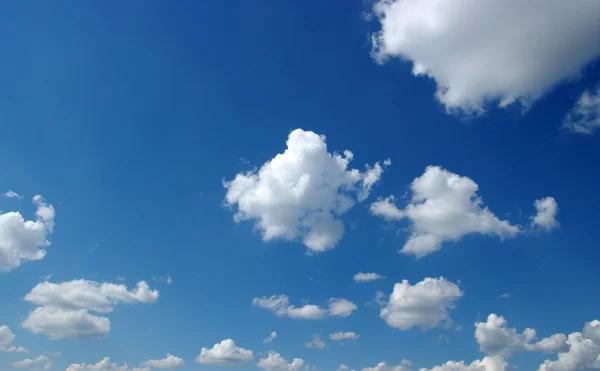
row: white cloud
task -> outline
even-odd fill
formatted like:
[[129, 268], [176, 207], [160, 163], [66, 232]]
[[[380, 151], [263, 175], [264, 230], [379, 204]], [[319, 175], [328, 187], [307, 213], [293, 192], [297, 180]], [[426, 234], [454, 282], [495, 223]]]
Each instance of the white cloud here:
[[156, 360], [150, 360], [146, 361], [141, 364], [142, 367], [146, 367], [162, 369], [174, 369], [179, 368], [185, 365], [184, 360], [171, 354], [167, 353], [166, 357], [164, 359]]
[[411, 286], [406, 279], [400, 283], [396, 283], [388, 301], [380, 312], [380, 317], [386, 321], [389, 326], [402, 330], [407, 330], [417, 326], [425, 330], [437, 327], [448, 327], [452, 325], [452, 320], [447, 310], [454, 308], [455, 302], [463, 296], [463, 294], [457, 285], [448, 281], [444, 277], [438, 278], [426, 278], [422, 281]]
[[355, 340], [359, 338], [358, 334], [354, 332], [336, 332], [338, 333], [333, 333], [329, 335], [330, 339], [335, 341], [344, 340]]
[[505, 318], [492, 313], [488, 317], [486, 322], [479, 322], [475, 323], [475, 338], [479, 345], [481, 351], [493, 355], [499, 355], [505, 357], [509, 356], [511, 353], [521, 351], [540, 351], [546, 353], [554, 353], [564, 351], [568, 348], [566, 343], [567, 339], [564, 334], [556, 334], [536, 342], [536, 330], [527, 327], [520, 335], [515, 328], [508, 328]]
[[3, 194], [3, 197], [8, 198], [14, 198], [19, 200], [23, 199], [23, 196], [11, 190], [9, 190]]
[[[498, 219], [483, 203], [477, 193], [478, 185], [469, 178], [452, 173], [437, 166], [428, 166], [422, 176], [415, 178], [411, 185], [412, 199], [404, 210], [400, 210], [392, 203], [393, 199], [389, 198], [378, 201], [371, 206], [371, 212], [387, 219], [396, 219], [400, 216], [407, 218], [411, 221], [411, 234], [400, 252], [421, 258], [442, 248], [443, 243], [449, 241], [459, 241], [464, 235], [475, 234], [497, 235], [502, 239], [506, 237], [513, 237], [520, 232], [519, 227], [511, 225], [508, 221]], [[386, 207], [382, 207], [381, 203], [385, 203]]]
[[421, 368], [420, 371], [508, 371], [513, 369], [501, 356], [489, 356], [491, 357], [486, 357], [481, 360], [477, 360], [467, 365], [464, 361], [459, 362], [453, 361], [449, 361], [442, 365], [436, 366], [431, 369]]
[[567, 114], [563, 120], [563, 127], [572, 132], [582, 134], [592, 134], [600, 128], [600, 82], [596, 88], [596, 92], [588, 91], [583, 92], [575, 104]]
[[296, 129], [290, 133], [287, 142], [287, 149], [262, 165], [260, 169], [237, 174], [232, 181], [225, 181], [224, 185], [227, 190], [225, 204], [231, 207], [238, 206], [234, 221], [256, 220], [255, 228], [262, 233], [263, 240], [283, 239], [290, 241], [301, 239], [310, 252], [321, 252], [335, 247], [342, 237], [345, 227], [340, 219], [355, 203], [355, 199], [361, 201], [367, 197], [373, 185], [380, 179], [383, 168], [377, 163], [363, 172], [347, 167], [354, 156], [348, 149], [341, 154], [328, 152], [325, 137], [312, 132]]
[[10, 346], [14, 341], [16, 337], [9, 327], [3, 324], [0, 328], [0, 352], [4, 352], [11, 353], [13, 352], [18, 353], [27, 353], [28, 350], [21, 346]]
[[505, 299], [506, 299], [510, 298], [510, 294], [508, 293], [504, 293], [500, 295], [500, 298]]
[[368, 282], [376, 280], [385, 278], [385, 277], [376, 273], [367, 273], [359, 272], [353, 276], [354, 281], [359, 282]]
[[600, 320], [595, 320], [586, 323], [582, 332], [569, 333], [567, 342], [568, 346], [568, 350], [558, 354], [558, 359], [554, 361], [547, 360], [539, 367], [538, 371], [570, 371], [583, 370], [600, 369]]
[[64, 371], [150, 371], [150, 368], [146, 367], [136, 368], [129, 368], [127, 364], [122, 365], [124, 366], [119, 366], [115, 363], [110, 363], [110, 357], [105, 357], [104, 359], [95, 364], [88, 364], [90, 365], [84, 363], [80, 364], [72, 364]]
[[298, 308], [290, 304], [289, 298], [285, 295], [274, 295], [270, 297], [260, 297], [254, 298], [252, 302], [254, 306], [269, 310], [281, 317], [287, 317], [295, 319], [321, 319], [330, 316], [334, 316], [345, 317], [350, 315], [353, 311], [357, 309], [356, 305], [346, 299], [332, 298], [329, 301], [329, 309], [324, 309], [316, 305], [308, 304]]
[[46, 237], [53, 231], [55, 212], [53, 206], [45, 203], [40, 195], [33, 197], [33, 203], [37, 206], [36, 217], [36, 221], [25, 221], [22, 215], [18, 212], [8, 212], [0, 214], [0, 272], [7, 272], [19, 267], [23, 261], [42, 260], [46, 254], [46, 249], [50, 244]]
[[322, 349], [326, 348], [326, 344], [321, 340], [319, 335], [313, 333], [311, 341], [305, 343], [305, 347], [310, 348], [318, 349]]
[[252, 360], [254, 356], [252, 351], [237, 347], [232, 339], [226, 339], [218, 343], [217, 343], [210, 349], [202, 347], [200, 355], [196, 356], [196, 362], [201, 364], [222, 365], [234, 365], [247, 363]]
[[272, 342], [275, 338], [276, 340], [277, 334], [274, 330], [268, 337], [263, 340], [264, 343], [272, 343]]
[[30, 368], [38, 365], [39, 364], [43, 364], [43, 370], [51, 370], [53, 363], [51, 358], [45, 355], [41, 355], [33, 359], [25, 359], [21, 361], [11, 363], [11, 367], [19, 369], [26, 368]]
[[553, 197], [548, 197], [537, 200], [535, 200], [534, 205], [537, 211], [536, 215], [532, 217], [532, 226], [541, 228], [546, 231], [549, 231], [558, 227], [559, 225], [556, 219], [556, 215], [558, 211], [558, 207], [557, 203]]
[[396, 366], [390, 366], [385, 362], [381, 362], [376, 365], [377, 366], [363, 368], [362, 371], [410, 371], [413, 364], [411, 361], [404, 359], [400, 362], [400, 364]]
[[163, 282], [169, 285], [170, 285], [174, 282], [169, 274], [165, 276], [154, 276], [152, 279], [157, 282]]
[[348, 371], [349, 369], [349, 367], [348, 366], [344, 364], [340, 364], [338, 368], [337, 367], [337, 371]]
[[600, 54], [600, 10], [596, 0], [580, 0], [577, 7], [570, 2], [562, 0], [493, 0], [481, 1], [457, 0], [452, 2], [433, 0], [377, 0], [374, 6], [374, 13], [381, 25], [381, 31], [373, 36], [373, 57], [380, 62], [395, 57], [412, 62], [412, 75], [429, 77], [437, 83], [436, 97], [449, 111], [460, 110], [468, 114], [483, 112], [487, 103], [497, 103], [501, 108], [517, 101], [526, 107], [550, 90], [560, 81], [578, 77], [582, 68]]
[[267, 358], [261, 358], [257, 364], [258, 367], [262, 368], [266, 371], [299, 371], [304, 365], [304, 360], [298, 358], [294, 358], [293, 362], [288, 364], [286, 360], [282, 358], [280, 354], [275, 352], [269, 352]]
[[159, 296], [159, 291], [150, 289], [146, 282], [142, 281], [138, 282], [135, 288], [129, 291], [126, 285], [83, 280], [75, 280], [56, 284], [46, 281], [38, 283], [23, 299], [41, 306], [30, 313], [21, 326], [35, 333], [44, 334], [53, 339], [78, 338], [97, 338], [106, 336], [110, 330], [110, 322], [108, 318], [98, 316], [88, 313], [88, 311], [103, 313], [112, 312], [115, 305], [121, 302], [126, 303], [155, 303]]

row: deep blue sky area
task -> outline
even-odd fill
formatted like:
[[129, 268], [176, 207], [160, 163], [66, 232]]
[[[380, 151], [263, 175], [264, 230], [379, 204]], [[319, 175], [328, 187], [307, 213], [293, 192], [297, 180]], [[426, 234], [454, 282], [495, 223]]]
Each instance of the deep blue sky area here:
[[[536, 329], [539, 338], [582, 330], [585, 323], [598, 318], [600, 280], [598, 243], [600, 214], [599, 135], [577, 135], [560, 128], [563, 118], [585, 90], [594, 89], [600, 77], [600, 64], [589, 63], [578, 78], [560, 82], [524, 112], [516, 105], [504, 109], [489, 101], [485, 115], [474, 117], [450, 113], [435, 99], [435, 79], [411, 75], [412, 63], [395, 58], [378, 65], [371, 56], [371, 35], [381, 29], [377, 19], [366, 19], [371, 5], [362, 1], [287, 1], [265, 0], [204, 1], [29, 1], [3, 2], [0, 11], [0, 192], [14, 190], [24, 198], [0, 198], [0, 211], [19, 211], [26, 220], [36, 220], [31, 198], [40, 193], [56, 210], [55, 225], [45, 259], [22, 262], [18, 268], [0, 274], [0, 325], [8, 325], [17, 337], [13, 343], [30, 349], [30, 354], [0, 353], [0, 369], [9, 369], [12, 362], [58, 351], [52, 370], [62, 370], [73, 363], [95, 363], [108, 356], [116, 364], [134, 367], [146, 360], [163, 358], [167, 352], [186, 360], [181, 370], [215, 370], [224, 367], [193, 362], [201, 348], [232, 338], [237, 346], [254, 351], [254, 360], [235, 369], [250, 370], [273, 349], [289, 362], [298, 357], [319, 370], [335, 370], [340, 363], [357, 370], [385, 361], [394, 366], [409, 358], [417, 368], [437, 366], [449, 360], [470, 362], [484, 357], [473, 335], [475, 323], [496, 312], [520, 333], [527, 327]], [[346, 230], [336, 248], [311, 256], [300, 239], [263, 241], [252, 220], [234, 222], [235, 207], [226, 207], [224, 183], [286, 151], [286, 137], [296, 128], [325, 135], [329, 153], [351, 150], [355, 156], [349, 166], [357, 169], [389, 158], [393, 160], [367, 198], [340, 217]], [[433, 164], [476, 181], [483, 204], [499, 218], [522, 227], [525, 232], [513, 239], [472, 233], [421, 259], [398, 253], [409, 234], [410, 220], [386, 221], [368, 213], [371, 202], [394, 194], [399, 208], [406, 204], [411, 182]], [[82, 279], [133, 286], [142, 280], [161, 293], [156, 303], [118, 304], [108, 316], [112, 325], [104, 339], [51, 339], [20, 326], [36, 305], [22, 299], [49, 273], [53, 283]], [[449, 313], [461, 331], [438, 328], [401, 330], [387, 325], [373, 300], [378, 289], [389, 297], [395, 283], [442, 276], [458, 285], [464, 294]], [[350, 317], [307, 320], [281, 317], [252, 304], [252, 298], [285, 294], [296, 307], [308, 303], [326, 307], [330, 298], [347, 298], [359, 307]], [[529, 229], [535, 200], [549, 196], [557, 200], [559, 227], [549, 232]], [[555, 355], [517, 351], [507, 360], [523, 371], [533, 370]], [[352, 276], [360, 271], [381, 273], [386, 279], [365, 283], [354, 282]], [[329, 333], [351, 331], [361, 334], [357, 341], [330, 342]], [[314, 333], [327, 343], [325, 350], [304, 347]], [[262, 342], [274, 330], [279, 335], [270, 345]], [[172, 284], [155, 279], [170, 276]]]

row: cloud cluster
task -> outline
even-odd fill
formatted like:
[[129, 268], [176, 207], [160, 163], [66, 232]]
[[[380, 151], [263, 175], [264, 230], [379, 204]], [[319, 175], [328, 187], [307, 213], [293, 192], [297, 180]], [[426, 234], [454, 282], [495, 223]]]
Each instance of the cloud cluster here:
[[502, 108], [516, 101], [526, 107], [550, 90], [557, 82], [577, 77], [584, 66], [600, 55], [600, 9], [595, 0], [581, 0], [573, 7], [571, 2], [562, 0], [493, 0], [481, 1], [457, 0], [452, 2], [433, 0], [377, 0], [374, 6], [373, 11], [382, 29], [372, 37], [373, 57], [381, 63], [395, 57], [411, 62], [413, 75], [430, 77], [437, 83], [436, 98], [450, 111], [459, 111], [469, 114], [483, 113], [487, 103], [496, 103]]
[[220, 365], [233, 365], [246, 363], [252, 360], [254, 356], [253, 352], [236, 346], [234, 341], [231, 339], [227, 339], [215, 344], [212, 349], [206, 348], [202, 348], [200, 353], [196, 358], [196, 362], [201, 364]]
[[411, 368], [413, 364], [411, 361], [404, 359], [399, 363], [401, 364], [394, 366], [390, 366], [385, 362], [381, 362], [376, 365], [377, 366], [364, 368], [360, 371], [411, 371]]
[[490, 357], [485, 357], [481, 360], [476, 360], [469, 364], [467, 364], [463, 361], [458, 362], [454, 361], [449, 361], [444, 364], [429, 369], [423, 368], [419, 371], [511, 371], [514, 369], [500, 356], [488, 356]]
[[110, 322], [108, 318], [91, 314], [88, 312], [108, 313], [113, 311], [113, 307], [119, 303], [153, 303], [157, 301], [160, 293], [156, 290], [151, 290], [145, 281], [138, 282], [135, 288], [129, 291], [125, 285], [90, 281], [82, 279], [59, 283], [42, 282], [37, 285], [25, 296], [24, 300], [41, 306], [30, 312], [21, 325], [34, 333], [43, 334], [53, 339], [78, 338], [97, 338], [106, 336], [110, 330]]
[[321, 319], [329, 316], [336, 317], [348, 317], [351, 313], [358, 308], [355, 304], [346, 299], [336, 298], [332, 298], [328, 301], [329, 308], [325, 309], [313, 304], [307, 304], [301, 307], [296, 307], [290, 303], [289, 298], [285, 295], [274, 295], [270, 297], [260, 297], [254, 298], [252, 302], [254, 306], [269, 310], [278, 316], [283, 317], [288, 317], [294, 319]]
[[41, 355], [33, 359], [25, 359], [21, 361], [13, 362], [11, 365], [12, 367], [17, 369], [30, 368], [34, 367], [38, 365], [42, 364], [43, 370], [51, 370], [53, 363], [52, 359], [45, 355]]
[[37, 195], [33, 197], [33, 203], [37, 208], [35, 215], [35, 221], [28, 220], [27, 222], [19, 212], [12, 212], [0, 213], [0, 272], [8, 272], [20, 266], [23, 261], [42, 260], [46, 254], [46, 249], [50, 244], [46, 237], [52, 233], [54, 225], [55, 211], [54, 207], [46, 203], [41, 196]]
[[[301, 239], [310, 252], [321, 252], [335, 247], [342, 237], [345, 229], [340, 217], [348, 211], [356, 202], [367, 198], [374, 184], [378, 182], [384, 169], [378, 162], [373, 166], [367, 166], [365, 171], [347, 168], [354, 156], [348, 149], [341, 154], [328, 152], [325, 137], [310, 131], [296, 129], [290, 133], [287, 142], [287, 149], [262, 165], [258, 170], [237, 174], [233, 180], [223, 182], [227, 190], [225, 204], [231, 207], [237, 206], [234, 221], [254, 220], [256, 229], [262, 233], [263, 240], [283, 239], [290, 241]], [[392, 162], [386, 161], [384, 167]]]
[[18, 353], [27, 353], [28, 351], [27, 349], [21, 346], [13, 346], [11, 345], [14, 341], [16, 337], [9, 327], [3, 324], [0, 328], [0, 352], [4, 352], [11, 353], [13, 352]]
[[461, 298], [463, 294], [457, 285], [442, 277], [438, 278], [426, 278], [412, 286], [407, 280], [395, 284], [392, 293], [380, 312], [380, 316], [390, 326], [402, 330], [406, 330], [416, 327], [426, 330], [437, 327], [448, 328], [453, 323], [448, 310], [454, 308], [455, 302]]
[[590, 90], [583, 92], [575, 104], [567, 114], [563, 120], [563, 127], [571, 132], [581, 134], [594, 134], [600, 127], [600, 83], [598, 83], [595, 92]]
[[303, 359], [298, 358], [294, 358], [292, 362], [288, 364], [286, 360], [282, 358], [280, 354], [275, 352], [269, 352], [267, 358], [263, 358], [258, 361], [257, 366], [267, 371], [299, 371], [303, 367], [305, 363]]
[[110, 357], [106, 357], [97, 363], [93, 364], [87, 364], [83, 363], [79, 364], [72, 364], [64, 371], [150, 371], [149, 367], [131, 368], [126, 364], [119, 366], [115, 363], [110, 363]]
[[569, 333], [567, 342], [568, 346], [567, 350], [558, 354], [558, 359], [554, 361], [547, 360], [539, 367], [538, 371], [566, 371], [585, 370], [600, 369], [600, 320], [595, 320], [586, 323], [582, 332]]

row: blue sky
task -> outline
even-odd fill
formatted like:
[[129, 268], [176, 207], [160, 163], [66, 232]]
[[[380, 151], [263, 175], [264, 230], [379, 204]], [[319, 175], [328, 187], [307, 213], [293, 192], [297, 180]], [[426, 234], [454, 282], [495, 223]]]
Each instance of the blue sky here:
[[[500, 2], [490, 0], [472, 10], [464, 0], [453, 18], [431, 0], [361, 1], [310, 1], [239, 0], [230, 2], [195, 1], [22, 2], [4, 3], [0, 15], [0, 45], [4, 53], [0, 73], [0, 192], [14, 191], [17, 196], [0, 198], [1, 213], [19, 212], [51, 242], [42, 260], [23, 259], [0, 273], [0, 326], [7, 325], [16, 337], [8, 346], [24, 346], [30, 353], [0, 352], [0, 369], [11, 369], [14, 362], [45, 355], [52, 361], [52, 370], [64, 370], [72, 364], [94, 364], [103, 359], [132, 368], [170, 353], [186, 361], [181, 370], [252, 369], [273, 350], [290, 363], [296, 357], [319, 370], [336, 370], [341, 363], [358, 371], [386, 360], [389, 370], [408, 358], [416, 371], [453, 361], [471, 362], [498, 355], [521, 370], [533, 370], [569, 351], [566, 344], [545, 354], [529, 345], [554, 334], [573, 334], [598, 317], [600, 279], [597, 264], [600, 177], [595, 169], [600, 153], [598, 111], [600, 5], [584, 0], [579, 10], [561, 8], [562, 1], [534, 2], [520, 10], [503, 12], [496, 23], [484, 21]], [[417, 291], [412, 298], [417, 314], [451, 318], [452, 325], [413, 321], [409, 328], [394, 327], [379, 314], [391, 306], [394, 284], [407, 280], [413, 286], [429, 277], [459, 294], [423, 304]], [[37, 325], [24, 326], [33, 310], [54, 307], [110, 318], [110, 331], [99, 340], [79, 335], [55, 340]], [[480, 351], [484, 340], [474, 338], [475, 323], [485, 323], [491, 313], [504, 317], [509, 328], [537, 330], [537, 340], [511, 349]], [[201, 350], [229, 338], [254, 356], [233, 366], [194, 362]], [[113, 312], [92, 311], [87, 304], [56, 304], [56, 296], [74, 294], [64, 283], [84, 279], [82, 293], [98, 290]], [[425, 180], [429, 166], [440, 166], [439, 182], [476, 182], [478, 190], [461, 198], [463, 188], [428, 189], [423, 199], [414, 200], [418, 179]], [[252, 300], [285, 294], [296, 309], [307, 304], [319, 306], [321, 319], [288, 318], [290, 306], [279, 306], [279, 316]], [[438, 250], [421, 257], [398, 252], [415, 232], [442, 240]], [[290, 200], [291, 190], [272, 188], [269, 179], [299, 179], [304, 174], [324, 182], [306, 188], [299, 200]], [[267, 174], [257, 170], [286, 149], [295, 132], [301, 143], [292, 162]], [[441, 220], [409, 210], [428, 200], [435, 206], [449, 202], [452, 214]], [[536, 212], [534, 200], [554, 199], [559, 209], [541, 224], [531, 224]], [[0, 249], [21, 248], [5, 214], [0, 229]], [[357, 307], [339, 316], [326, 311], [331, 298], [345, 298]], [[150, 288], [109, 296], [102, 282], [133, 288], [143, 280]], [[382, 168], [364, 201], [359, 199], [369, 173], [378, 161]], [[373, 203], [395, 197], [395, 214], [374, 212]], [[542, 13], [537, 29], [547, 37], [539, 39], [520, 22]], [[319, 204], [340, 194], [355, 201], [351, 208]], [[240, 196], [231, 196], [235, 175], [261, 180], [256, 185], [239, 184]], [[307, 245], [303, 238], [317, 228], [331, 243]], [[357, 272], [376, 272], [385, 278], [363, 283], [352, 280]], [[326, 156], [346, 150], [354, 154], [346, 167]], [[358, 340], [330, 341], [329, 334], [350, 331], [359, 334]], [[342, 235], [332, 232], [330, 220], [305, 221], [316, 215], [329, 217], [345, 229]], [[57, 284], [32, 300], [24, 300], [36, 285]], [[491, 224], [464, 221], [485, 211], [492, 213]], [[305, 347], [315, 333], [328, 346], [323, 349]], [[423, 14], [448, 32], [432, 31], [423, 18], [405, 14]], [[276, 226], [287, 230], [265, 242], [265, 229]], [[523, 38], [499, 38], [508, 23]], [[360, 171], [352, 181], [335, 174], [352, 169]], [[68, 321], [53, 327], [71, 335]], [[314, 144], [327, 147], [306, 159]], [[502, 220], [515, 229], [511, 233], [496, 224]], [[270, 344], [262, 341], [274, 330], [278, 335]], [[561, 38], [547, 33], [548, 21]], [[374, 301], [378, 290], [383, 293], [383, 303]], [[234, 221], [234, 215], [241, 211], [246, 220]], [[418, 64], [428, 71], [416, 77]], [[565, 13], [564, 27], [555, 25]], [[514, 103], [498, 108], [503, 99]]]

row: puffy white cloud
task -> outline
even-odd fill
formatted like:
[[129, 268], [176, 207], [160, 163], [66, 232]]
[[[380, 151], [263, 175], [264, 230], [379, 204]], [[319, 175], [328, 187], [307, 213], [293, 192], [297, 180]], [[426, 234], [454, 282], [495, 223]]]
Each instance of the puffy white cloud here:
[[33, 359], [25, 359], [21, 361], [11, 363], [11, 367], [19, 369], [26, 368], [30, 368], [38, 365], [43, 363], [43, 370], [51, 370], [53, 363], [51, 358], [45, 355], [41, 355]]
[[8, 198], [12, 198], [20, 200], [23, 199], [23, 196], [11, 190], [9, 190], [3, 194], [3, 197]]
[[276, 340], [277, 334], [274, 330], [268, 337], [263, 340], [264, 343], [272, 343], [272, 342], [275, 338]]
[[233, 365], [246, 363], [252, 360], [254, 356], [252, 351], [237, 347], [232, 339], [227, 339], [215, 344], [212, 349], [204, 348], [201, 349], [201, 353], [196, 358], [196, 362], [201, 364], [224, 365]]
[[25, 297], [24, 300], [43, 306], [49, 306], [70, 309], [79, 308], [104, 313], [111, 312], [113, 308], [118, 302], [131, 303], [153, 303], [159, 298], [159, 292], [156, 290], [151, 290], [146, 282], [140, 281], [133, 290], [129, 291], [126, 285], [109, 283], [102, 283], [81, 279], [59, 283], [53, 283], [46, 281], [38, 283]]
[[[393, 204], [393, 198], [379, 200], [371, 206], [371, 212], [387, 219], [397, 219], [401, 216], [410, 220], [411, 224], [411, 234], [400, 252], [421, 258], [442, 248], [443, 243], [449, 241], [457, 241], [467, 234], [476, 234], [498, 235], [501, 239], [517, 235], [520, 231], [519, 227], [512, 225], [507, 221], [498, 219], [483, 203], [477, 192], [479, 187], [472, 179], [452, 173], [437, 166], [428, 166], [422, 176], [415, 178], [411, 185], [412, 199], [403, 211], [399, 209]], [[384, 202], [387, 206], [376, 205]]]
[[266, 371], [299, 371], [303, 367], [305, 363], [303, 359], [295, 358], [292, 362], [288, 364], [286, 360], [282, 358], [280, 354], [275, 352], [269, 352], [267, 358], [261, 358], [257, 364], [258, 367], [262, 368]]
[[106, 313], [112, 312], [115, 305], [121, 302], [126, 303], [155, 303], [159, 296], [159, 291], [150, 289], [146, 282], [142, 281], [138, 282], [135, 288], [130, 291], [125, 285], [84, 280], [75, 280], [61, 283], [39, 282], [23, 299], [41, 306], [30, 313], [21, 326], [35, 333], [44, 334], [53, 339], [78, 338], [96, 338], [106, 336], [110, 330], [110, 322], [108, 318], [91, 314], [87, 311]]
[[354, 281], [359, 282], [368, 282], [376, 280], [385, 278], [385, 277], [376, 273], [367, 273], [359, 272], [353, 276]]
[[337, 371], [348, 371], [349, 369], [349, 367], [348, 366], [344, 364], [340, 364], [338, 368], [337, 367]]
[[354, 332], [337, 332], [329, 335], [330, 339], [335, 341], [344, 340], [355, 340], [359, 338], [358, 334]]
[[332, 298], [329, 301], [329, 309], [324, 309], [316, 305], [311, 304], [307, 304], [301, 307], [296, 307], [290, 303], [289, 298], [285, 295], [274, 295], [270, 297], [260, 297], [254, 298], [252, 302], [254, 306], [270, 310], [278, 316], [296, 319], [321, 319], [330, 316], [347, 317], [357, 308], [355, 304], [346, 299]]
[[60, 339], [77, 338], [101, 338], [106, 336], [110, 330], [110, 321], [108, 318], [96, 316], [89, 313], [84, 309], [72, 310], [50, 307], [39, 307], [29, 313], [20, 326], [37, 334], [43, 334], [54, 340]]
[[0, 352], [6, 352], [27, 353], [28, 350], [21, 346], [10, 346], [14, 341], [16, 337], [9, 327], [3, 324], [0, 328]]
[[572, 108], [567, 114], [563, 120], [563, 127], [572, 132], [582, 134], [592, 134], [600, 128], [600, 82], [596, 88], [595, 92], [589, 90], [582, 93], [582, 94]]
[[[411, 62], [413, 75], [430, 77], [437, 83], [436, 97], [449, 111], [460, 110], [468, 114], [483, 112], [487, 103], [498, 103], [500, 108], [519, 101], [525, 108], [546, 93], [558, 82], [579, 76], [581, 69], [600, 54], [600, 10], [596, 0], [581, 0], [573, 7], [571, 2], [562, 0], [492, 0], [480, 1], [458, 0], [452, 2], [435, 0], [377, 0], [373, 9], [382, 29], [372, 37], [374, 58], [381, 63], [390, 58], [395, 57]], [[565, 27], [555, 27], [558, 23]]]
[[513, 352], [522, 351], [539, 351], [547, 353], [554, 353], [564, 351], [568, 348], [566, 341], [568, 340], [564, 334], [556, 334], [536, 342], [536, 330], [529, 328], [525, 329], [522, 334], [518, 333], [515, 328], [508, 328], [505, 318], [492, 313], [488, 317], [486, 322], [475, 322], [475, 338], [479, 345], [481, 351], [489, 354], [507, 357]]
[[377, 366], [363, 368], [362, 371], [410, 371], [413, 364], [411, 361], [404, 359], [400, 362], [400, 364], [396, 366], [390, 366], [385, 362], [381, 362], [376, 365]]
[[461, 298], [463, 294], [457, 285], [442, 277], [438, 278], [426, 278], [412, 286], [407, 280], [403, 280], [402, 283], [396, 283], [388, 301], [380, 312], [380, 317], [386, 321], [389, 326], [402, 330], [407, 330], [417, 326], [425, 330], [437, 327], [448, 327], [452, 325], [452, 320], [449, 314], [448, 310], [454, 308], [455, 302]]
[[150, 360], [146, 361], [141, 364], [142, 367], [146, 367], [162, 369], [174, 369], [179, 368], [185, 365], [184, 360], [171, 354], [167, 353], [166, 357], [164, 359], [156, 360]]
[[457, 362], [455, 361], [449, 361], [442, 365], [436, 366], [431, 369], [421, 368], [420, 371], [506, 371], [515, 370], [500, 356], [491, 356], [483, 358], [482, 360], [477, 360], [467, 365], [464, 361]]
[[33, 203], [37, 206], [36, 217], [36, 221], [26, 221], [19, 212], [8, 212], [0, 214], [0, 272], [7, 272], [19, 267], [23, 261], [40, 260], [44, 258], [46, 254], [46, 249], [50, 244], [46, 237], [53, 231], [54, 223], [55, 211], [52, 205], [46, 204], [41, 196], [37, 195], [33, 199]]
[[537, 211], [536, 215], [532, 217], [532, 226], [541, 228], [546, 231], [549, 231], [558, 227], [559, 225], [556, 219], [556, 215], [558, 211], [558, 207], [557, 203], [553, 197], [548, 197], [537, 200], [535, 200], [534, 205]]
[[582, 332], [569, 333], [567, 342], [568, 346], [568, 350], [558, 354], [558, 360], [553, 361], [547, 360], [539, 367], [538, 371], [574, 371], [583, 370], [600, 369], [600, 320], [595, 320], [586, 323]]
[[[344, 225], [339, 218], [355, 204], [355, 199], [361, 201], [366, 199], [373, 185], [380, 179], [383, 167], [378, 163], [362, 172], [347, 167], [353, 158], [353, 153], [347, 150], [341, 154], [328, 152], [325, 137], [310, 131], [296, 129], [290, 133], [287, 142], [287, 149], [262, 165], [260, 169], [237, 174], [233, 180], [223, 182], [227, 190], [225, 204], [232, 207], [237, 205], [237, 211], [234, 218], [236, 222], [244, 220], [256, 220], [255, 228], [262, 233], [263, 240], [284, 239], [290, 241], [301, 239], [310, 252], [321, 252], [335, 247], [344, 233]], [[384, 166], [392, 162], [386, 161]]]
[[313, 333], [311, 341], [305, 343], [305, 347], [309, 348], [322, 349], [326, 348], [326, 344], [321, 340], [319, 335]]
[[110, 363], [110, 357], [105, 357], [104, 359], [95, 364], [88, 364], [90, 365], [84, 363], [80, 364], [72, 364], [64, 371], [150, 371], [150, 368], [146, 367], [136, 368], [129, 368], [127, 364], [119, 366], [115, 363]]

